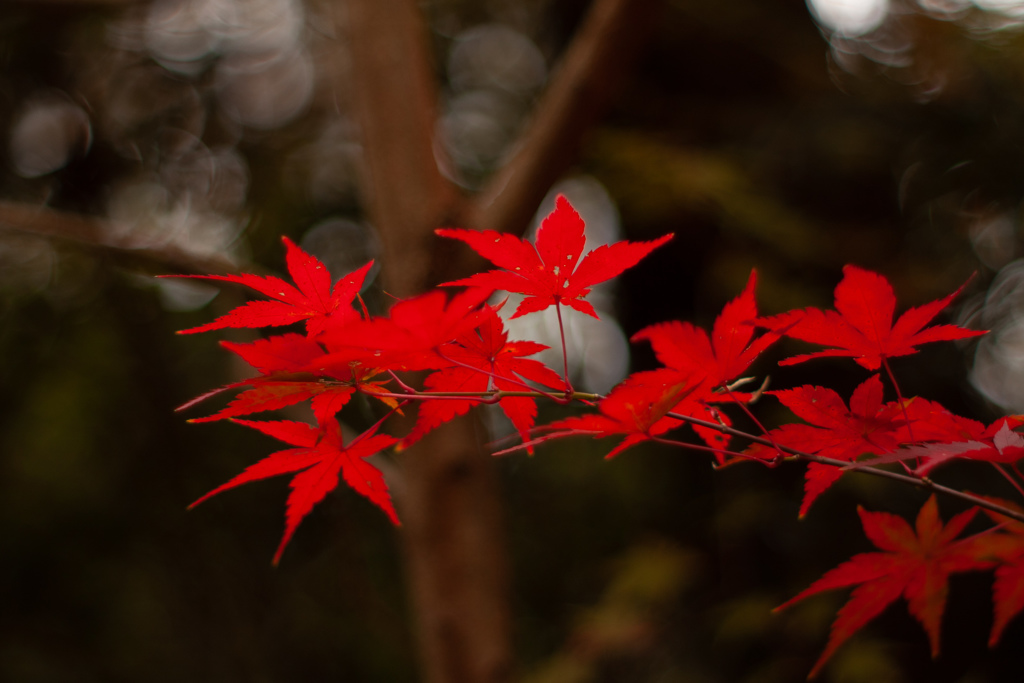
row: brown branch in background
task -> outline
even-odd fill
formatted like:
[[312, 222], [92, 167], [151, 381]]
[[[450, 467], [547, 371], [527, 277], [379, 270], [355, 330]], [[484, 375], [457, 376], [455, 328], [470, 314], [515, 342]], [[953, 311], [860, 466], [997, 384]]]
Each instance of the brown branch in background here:
[[552, 186], [578, 158], [578, 152], [585, 135], [600, 118], [611, 100], [627, 77], [662, 3], [658, 0], [596, 0], [593, 4], [552, 76], [530, 123], [521, 138], [513, 147], [517, 152], [494, 176], [468, 212], [465, 227], [523, 234], [540, 202]]
[[129, 229], [98, 217], [91, 217], [18, 202], [0, 200], [0, 230], [12, 230], [50, 239], [70, 242], [89, 247], [131, 256], [154, 264], [163, 269], [196, 273], [224, 273], [237, 272], [240, 265], [222, 255], [193, 252], [171, 243], [154, 246], [142, 240]]
[[[396, 490], [396, 503], [403, 520], [406, 573], [413, 605], [424, 680], [430, 683], [498, 683], [509, 680], [512, 657], [506, 541], [495, 464], [483, 450], [478, 418], [473, 415], [448, 422], [400, 455], [402, 483]], [[438, 170], [434, 140], [437, 85], [434, 80], [426, 27], [414, 0], [349, 0], [346, 32], [353, 63], [353, 96], [364, 150], [363, 199], [366, 210], [382, 238], [385, 288], [394, 295], [405, 297], [425, 291], [433, 264], [434, 229], [444, 224], [460, 196]]]
[[439, 172], [434, 141], [437, 85], [434, 78], [427, 30], [415, 3], [410, 0], [351, 0], [348, 4], [346, 36], [352, 55], [356, 116], [365, 153], [361, 188], [365, 206], [382, 238], [387, 285], [391, 293], [404, 298], [424, 290], [434, 228], [443, 223], [458, 197], [454, 187]]
[[[625, 75], [652, 15], [656, 0], [596, 0], [568, 49], [512, 159], [498, 173], [479, 199], [467, 201], [439, 171], [435, 133], [437, 85], [434, 81], [426, 29], [414, 0], [349, 0], [343, 22], [352, 57], [354, 100], [365, 156], [362, 190], [365, 206], [382, 239], [385, 287], [396, 296], [409, 296], [478, 266], [464, 249], [454, 259], [432, 232], [445, 223], [522, 233], [551, 186], [575, 160], [585, 130], [596, 121]], [[429, 683], [499, 683], [510, 678], [511, 658], [507, 557], [500, 498], [493, 461], [482, 449], [479, 425], [473, 416], [448, 422], [401, 455], [402, 495], [396, 498], [403, 521], [409, 583], [415, 610], [425, 679]]]

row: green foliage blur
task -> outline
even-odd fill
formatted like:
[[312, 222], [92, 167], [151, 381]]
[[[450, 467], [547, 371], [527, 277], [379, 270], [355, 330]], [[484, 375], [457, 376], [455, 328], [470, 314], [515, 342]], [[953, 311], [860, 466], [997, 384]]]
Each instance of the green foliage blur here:
[[[226, 423], [189, 425], [174, 407], [242, 373], [211, 335], [175, 336], [238, 303], [239, 292], [213, 289], [151, 278], [214, 257], [282, 272], [281, 234], [292, 235], [340, 275], [375, 255], [374, 236], [358, 203], [359, 145], [346, 84], [350, 70], [328, 0], [155, 0], [151, 2], [17, 2], [0, 6], [0, 457], [0, 681], [403, 681], [417, 678], [397, 533], [370, 503], [344, 489], [328, 497], [302, 525], [277, 569], [269, 565], [283, 525], [285, 479], [246, 486], [186, 512], [187, 505], [275, 447], [266, 438]], [[625, 336], [661, 320], [683, 319], [707, 326], [757, 267], [759, 304], [766, 314], [809, 305], [829, 307], [842, 264], [856, 263], [889, 276], [903, 307], [935, 299], [979, 273], [949, 316], [964, 325], [997, 327], [985, 351], [945, 344], [894, 364], [906, 394], [921, 394], [977, 420], [1024, 408], [1015, 380], [1024, 366], [1016, 335], [1024, 166], [1024, 10], [1008, 1], [1000, 12], [959, 0], [892, 0], [874, 26], [844, 32], [798, 0], [675, 1], [668, 3], [632, 79], [587, 141], [573, 176], [606, 193], [627, 239], [647, 239], [674, 230], [677, 238], [620, 280], [613, 306]], [[823, 646], [842, 594], [817, 598], [778, 616], [769, 611], [848, 556], [866, 549], [854, 505], [912, 515], [925, 496], [887, 483], [847, 477], [798, 522], [802, 468], [741, 466], [714, 472], [706, 456], [649, 445], [606, 462], [607, 442], [575, 440], [500, 460], [513, 571], [518, 679], [532, 683], [801, 681]], [[443, 94], [440, 131], [466, 191], [478, 189], [507, 152], [587, 6], [578, 0], [435, 0], [422, 5], [432, 27]], [[822, 679], [844, 683], [894, 681], [997, 682], [1018, 671], [1024, 619], [1012, 624], [993, 653], [984, 648], [991, 619], [989, 576], [954, 577], [940, 661], [930, 662], [924, 633], [901, 607], [890, 610], [842, 649]], [[5, 217], [13, 205], [50, 208], [107, 221], [110, 241], [135, 247], [108, 249], [22, 231]], [[794, 345], [754, 366], [775, 388], [824, 383], [846, 396], [866, 375], [852, 363], [824, 360], [780, 371], [773, 363]], [[1009, 498], [1014, 493], [986, 474], [951, 469], [949, 482]], [[787, 419], [783, 410], [766, 398], [758, 412], [768, 424]], [[632, 369], [654, 367], [648, 347], [633, 348]], [[160, 258], [173, 248], [186, 255], [174, 265]], [[381, 307], [387, 300], [376, 285], [366, 296]], [[940, 500], [946, 520], [958, 508]]]

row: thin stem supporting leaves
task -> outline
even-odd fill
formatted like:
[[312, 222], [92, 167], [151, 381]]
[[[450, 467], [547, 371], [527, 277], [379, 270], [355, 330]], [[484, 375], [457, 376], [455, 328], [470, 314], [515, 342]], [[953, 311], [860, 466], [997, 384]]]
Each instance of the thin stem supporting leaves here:
[[563, 359], [563, 376], [566, 386], [566, 397], [572, 394], [573, 390], [569, 371], [566, 338], [562, 315], [560, 302], [556, 300], [555, 307], [559, 326], [559, 330]]
[[493, 380], [497, 379], [521, 386], [528, 392], [530, 392], [534, 395], [541, 396], [563, 405], [570, 403], [574, 392], [569, 388], [564, 396], [558, 396], [533, 387], [518, 378], [506, 376], [500, 376], [477, 367], [456, 360], [442, 353], [440, 349], [436, 349], [437, 354], [445, 361], [451, 363], [456, 366], [486, 375]]
[[998, 513], [1024, 523], [1024, 514], [975, 495], [936, 483], [929, 478], [903, 474], [873, 467], [858, 466], [857, 464], [807, 453], [781, 444], [777, 445], [771, 441], [727, 426], [686, 415], [669, 412], [667, 416], [720, 431], [735, 436], [748, 439], [752, 442], [775, 448], [799, 460], [833, 466], [901, 482], [915, 487], [943, 494]]

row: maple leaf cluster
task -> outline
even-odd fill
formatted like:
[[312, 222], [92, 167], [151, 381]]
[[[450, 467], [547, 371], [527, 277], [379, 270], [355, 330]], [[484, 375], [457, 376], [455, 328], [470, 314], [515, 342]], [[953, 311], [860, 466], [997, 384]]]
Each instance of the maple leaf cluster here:
[[[511, 235], [463, 230], [438, 230], [440, 235], [465, 241], [504, 269], [446, 284], [466, 287], [452, 296], [439, 289], [394, 304], [386, 316], [370, 316], [358, 297], [372, 262], [333, 283], [324, 264], [284, 237], [287, 269], [294, 284], [277, 277], [248, 274], [187, 276], [242, 285], [270, 298], [251, 301], [204, 325], [180, 331], [187, 334], [226, 328], [257, 328], [304, 324], [305, 333], [286, 332], [245, 344], [222, 341], [222, 346], [247, 362], [259, 375], [205, 393], [180, 407], [185, 410], [223, 391], [237, 391], [225, 408], [193, 422], [230, 419], [291, 445], [268, 456], [192, 504], [241, 484], [282, 474], [293, 474], [287, 505], [285, 532], [274, 558], [275, 564], [304, 516], [344, 479], [347, 485], [381, 508], [396, 525], [400, 522], [381, 471], [366, 459], [390, 447], [407, 448], [429, 432], [483, 402], [496, 403], [527, 443], [536, 420], [538, 395], [565, 401], [575, 394], [566, 379], [531, 356], [549, 347], [535, 342], [510, 340], [497, 308], [486, 302], [495, 289], [526, 295], [515, 316], [563, 305], [597, 316], [585, 297], [594, 285], [619, 275], [672, 236], [650, 242], [606, 244], [585, 254], [584, 222], [562, 195], [538, 231], [536, 245]], [[387, 408], [384, 418], [345, 444], [337, 416], [360, 393]], [[260, 422], [238, 417], [284, 408], [309, 401], [316, 425], [286, 420]], [[400, 437], [377, 433], [390, 414], [407, 407], [415, 401], [417, 418], [410, 432]], [[399, 374], [428, 371], [420, 391], [409, 386]]]
[[[842, 476], [852, 471], [888, 477], [934, 492], [921, 509], [914, 528], [895, 515], [858, 509], [866, 534], [880, 551], [860, 554], [825, 575], [779, 609], [824, 590], [857, 586], [839, 614], [812, 678], [845, 640], [902, 595], [925, 629], [933, 655], [938, 654], [940, 625], [951, 573], [994, 569], [995, 618], [989, 645], [996, 645], [1009, 621], [1024, 609], [1024, 512], [1014, 504], [935, 484], [930, 474], [951, 461], [988, 463], [1024, 492], [1017, 463], [1024, 455], [1024, 437], [1013, 430], [1024, 423], [1024, 416], [1007, 416], [987, 425], [955, 414], [929, 399], [902, 395], [889, 361], [915, 353], [921, 344], [972, 338], [984, 332], [931, 322], [964, 289], [895, 317], [896, 296], [884, 276], [850, 265], [835, 290], [835, 310], [808, 308], [763, 317], [756, 307], [756, 271], [707, 331], [688, 322], [668, 321], [637, 331], [632, 341], [649, 343], [661, 367], [633, 373], [604, 396], [576, 392], [564, 367], [561, 374], [530, 357], [548, 348], [535, 342], [511, 340], [491, 296], [496, 290], [524, 295], [512, 318], [555, 307], [561, 322], [562, 306], [597, 317], [586, 297], [592, 288], [634, 266], [673, 235], [646, 242], [621, 242], [586, 251], [583, 221], [564, 196], [538, 228], [535, 242], [492, 231], [441, 229], [436, 234], [463, 242], [497, 267], [444, 285], [439, 289], [395, 303], [385, 316], [370, 316], [359, 295], [372, 263], [342, 277], [335, 283], [322, 263], [284, 237], [287, 267], [292, 281], [254, 275], [193, 276], [246, 286], [270, 299], [250, 301], [210, 323], [181, 332], [303, 325], [304, 332], [289, 331], [246, 344], [221, 342], [259, 373], [191, 400], [182, 410], [224, 391], [237, 392], [227, 406], [195, 423], [229, 419], [288, 444], [200, 498], [193, 505], [240, 484], [283, 474], [293, 475], [286, 506], [285, 531], [274, 558], [275, 564], [303, 518], [342, 481], [400, 523], [383, 475], [368, 459], [386, 450], [407, 448], [435, 428], [483, 403], [499, 405], [522, 439], [520, 444], [496, 454], [533, 449], [547, 441], [573, 436], [620, 438], [607, 459], [645, 441], [710, 453], [716, 464], [802, 462], [808, 465], [800, 516]], [[779, 361], [782, 367], [819, 358], [848, 358], [872, 373], [854, 390], [848, 402], [832, 388], [808, 385], [770, 391], [748, 373], [763, 352], [784, 337], [826, 347]], [[346, 443], [338, 414], [359, 394], [380, 406], [381, 419]], [[764, 395], [778, 401], [802, 421], [764, 429], [750, 409]], [[537, 399], [586, 405], [583, 413], [537, 426]], [[309, 401], [314, 422], [237, 419], [254, 413], [284, 408]], [[971, 505], [944, 526], [939, 518], [935, 490]], [[387, 434], [390, 415], [415, 410], [416, 420], [404, 433]], [[979, 509], [985, 509], [992, 527], [958, 540]], [[758, 427], [756, 433], [735, 428], [736, 415]], [[886, 401], [882, 370], [896, 398]], [[681, 431], [692, 427], [696, 440]]]

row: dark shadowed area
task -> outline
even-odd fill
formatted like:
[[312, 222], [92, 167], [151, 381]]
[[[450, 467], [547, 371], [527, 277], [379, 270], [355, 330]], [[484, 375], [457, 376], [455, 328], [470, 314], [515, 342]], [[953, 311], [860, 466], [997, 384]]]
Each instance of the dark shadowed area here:
[[[429, 232], [437, 226], [484, 227], [528, 234], [563, 192], [587, 221], [588, 246], [676, 234], [675, 239], [590, 297], [603, 320], [568, 314], [568, 364], [579, 389], [606, 393], [631, 370], [655, 367], [651, 346], [627, 341], [645, 325], [678, 318], [706, 327], [758, 269], [758, 306], [766, 315], [806, 305], [828, 308], [845, 263], [885, 273], [904, 308], [943, 297], [977, 273], [941, 321], [992, 331], [978, 342], [932, 345], [893, 364], [904, 389], [984, 422], [1024, 408], [1024, 3], [1016, 0], [637, 0], [386, 0], [17, 0], [0, 4], [0, 681], [441, 681], [769, 683], [803, 679], [820, 653], [844, 593], [815, 598], [778, 615], [770, 612], [850, 555], [869, 550], [854, 505], [913, 516], [927, 495], [880, 479], [847, 476], [798, 521], [803, 467], [744, 464], [715, 471], [708, 456], [647, 443], [605, 462], [613, 441], [565, 440], [484, 463], [488, 485], [457, 504], [482, 507], [492, 547], [464, 583], [494, 585], [499, 609], [451, 598], [452, 611], [499, 612], [481, 632], [495, 652], [444, 655], [445, 596], [430, 557], [431, 509], [410, 477], [434, 476], [421, 450], [375, 456], [409, 522], [400, 530], [363, 497], [341, 486], [304, 520], [277, 567], [270, 566], [283, 526], [286, 478], [246, 485], [186, 512], [186, 506], [277, 447], [275, 441], [228, 423], [188, 424], [224, 404], [175, 413], [177, 405], [250, 372], [216, 341], [253, 341], [258, 330], [176, 336], [246, 301], [247, 290], [203, 281], [154, 278], [156, 274], [284, 273], [284, 234], [341, 275], [377, 258], [363, 297], [372, 311], [477, 264]], [[1019, 677], [1024, 618], [1010, 624], [995, 650], [985, 647], [992, 616], [990, 574], [954, 576], [939, 660], [930, 660], [926, 635], [902, 606], [889, 609], [839, 651], [820, 679], [845, 683], [997, 683]], [[827, 359], [780, 370], [775, 361], [804, 347], [787, 341], [752, 367], [776, 389], [824, 383], [846, 396], [868, 376], [855, 365]], [[511, 336], [559, 347], [558, 323], [553, 308], [510, 324]], [[963, 489], [1017, 496], [993, 471], [951, 468], [941, 475]], [[493, 451], [510, 443], [510, 426], [491, 410], [462, 430]], [[343, 417], [362, 430], [381, 415], [357, 400]], [[778, 402], [764, 399], [758, 413], [768, 426], [787, 418]], [[395, 44], [427, 55], [408, 70]], [[540, 424], [569, 414], [554, 404], [541, 409]], [[963, 508], [939, 498], [944, 520]], [[403, 7], [393, 21], [377, 7]], [[560, 370], [561, 353], [540, 358]]]

